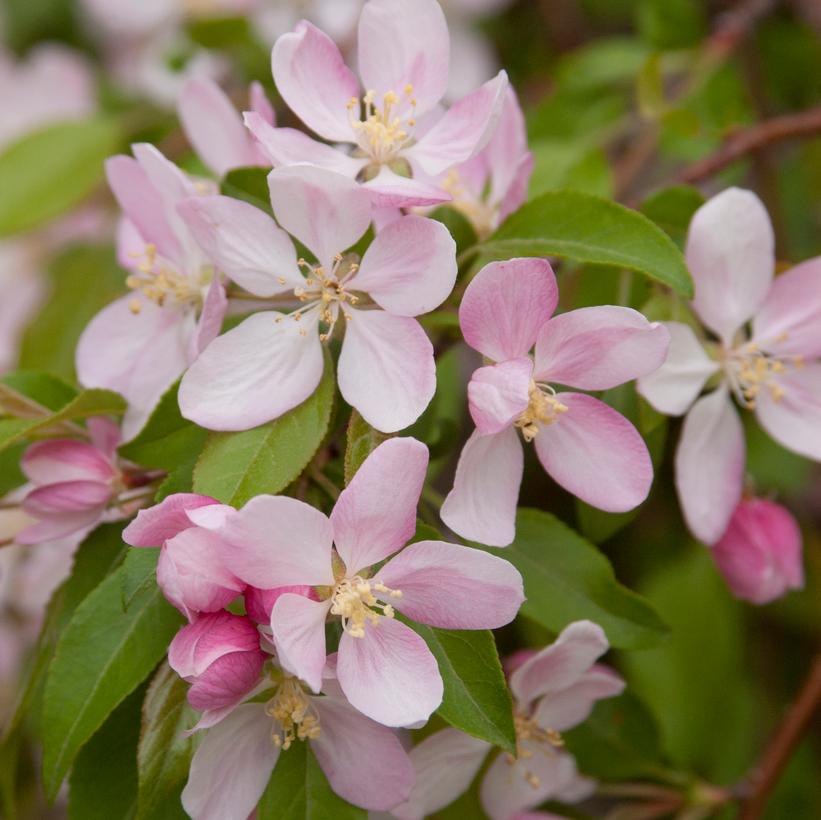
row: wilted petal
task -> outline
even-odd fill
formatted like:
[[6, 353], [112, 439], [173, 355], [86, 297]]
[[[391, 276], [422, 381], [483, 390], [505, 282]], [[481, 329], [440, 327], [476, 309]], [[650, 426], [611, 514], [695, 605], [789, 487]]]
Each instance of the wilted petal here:
[[468, 385], [468, 396], [470, 413], [479, 433], [485, 435], [499, 433], [508, 427], [522, 414], [529, 404], [529, 391], [534, 362], [528, 356], [477, 369], [473, 374]]
[[128, 544], [135, 547], [153, 547], [160, 546], [168, 539], [193, 525], [186, 511], [206, 506], [217, 504], [216, 500], [208, 496], [191, 493], [178, 493], [167, 496], [159, 503], [147, 509], [140, 510], [135, 518], [123, 531], [123, 540]]

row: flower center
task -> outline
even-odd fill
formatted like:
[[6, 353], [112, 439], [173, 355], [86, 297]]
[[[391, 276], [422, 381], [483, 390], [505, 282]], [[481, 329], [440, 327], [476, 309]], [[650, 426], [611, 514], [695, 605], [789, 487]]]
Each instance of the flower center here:
[[357, 143], [362, 151], [378, 165], [388, 163], [413, 142], [412, 131], [416, 124], [415, 113], [417, 102], [413, 95], [413, 85], [407, 84], [403, 91], [404, 99], [392, 90], [383, 94], [381, 107], [375, 103], [376, 95], [375, 90], [368, 90], [361, 100], [353, 96], [347, 105], [350, 123], [357, 137]]
[[[516, 710], [514, 714], [514, 724], [516, 732], [517, 746], [517, 757], [507, 754], [507, 760], [510, 765], [533, 758], [534, 750], [523, 745], [525, 742], [537, 747], [538, 751], [548, 755], [555, 755], [555, 749], [563, 746], [564, 742], [559, 732], [552, 729], [544, 729], [536, 723], [535, 719], [523, 712]], [[523, 775], [527, 783], [534, 789], [540, 787], [540, 780], [536, 774], [526, 768]]]
[[[141, 259], [137, 266], [137, 272], [127, 276], [126, 283], [130, 289], [140, 292], [149, 300], [162, 307], [170, 301], [180, 306], [201, 306], [203, 299], [202, 288], [213, 273], [210, 269], [203, 269], [200, 282], [171, 268], [158, 257], [156, 246], [152, 244], [147, 244], [142, 254], [136, 254], [135, 258]], [[130, 311], [136, 315], [141, 311], [142, 305], [139, 299], [134, 298], [129, 304]]]
[[[741, 405], [746, 408], [752, 410], [756, 408], [756, 400], [763, 390], [769, 391], [771, 398], [777, 402], [783, 398], [785, 391], [782, 385], [778, 383], [777, 377], [790, 367], [800, 368], [805, 364], [801, 356], [778, 356], [765, 352], [755, 342], [749, 342], [739, 347], [724, 353], [722, 357], [722, 364], [730, 387]], [[775, 341], [783, 343], [787, 339], [787, 334], [783, 334]]]
[[275, 745], [286, 751], [295, 740], [316, 739], [321, 733], [319, 716], [299, 681], [291, 676], [285, 675], [276, 689], [274, 696], [266, 703], [265, 710], [268, 715], [276, 720], [277, 724], [272, 733], [272, 739]]
[[514, 425], [521, 429], [523, 437], [527, 442], [531, 442], [538, 434], [541, 425], [549, 425], [555, 423], [563, 413], [568, 412], [568, 407], [562, 403], [556, 396], [555, 391], [550, 385], [542, 384], [531, 381], [529, 392], [529, 403], [527, 409], [515, 420]]
[[366, 623], [368, 622], [377, 627], [380, 617], [393, 618], [395, 614], [394, 608], [389, 604], [384, 603], [375, 596], [373, 592], [399, 599], [402, 595], [401, 590], [391, 589], [378, 581], [363, 579], [360, 575], [349, 579], [344, 579], [337, 584], [332, 594], [331, 614], [340, 616], [343, 628], [351, 637], [360, 638], [364, 637]]

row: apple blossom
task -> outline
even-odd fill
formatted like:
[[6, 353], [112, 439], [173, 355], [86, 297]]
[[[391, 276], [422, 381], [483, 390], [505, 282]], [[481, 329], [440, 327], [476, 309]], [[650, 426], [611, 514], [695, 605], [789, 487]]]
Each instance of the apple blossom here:
[[765, 208], [754, 193], [730, 187], [700, 207], [691, 221], [686, 250], [687, 261], [695, 282], [694, 312], [718, 341], [701, 341], [689, 324], [666, 322], [672, 339], [666, 362], [660, 369], [639, 379], [638, 390], [658, 411], [671, 415], [686, 415], [676, 454], [676, 486], [686, 523], [695, 536], [708, 545], [716, 543], [726, 529], [742, 495], [745, 463], [745, 443], [742, 423], [732, 401], [733, 397], [741, 408], [753, 411], [762, 427], [781, 445], [812, 460], [821, 460], [821, 257], [810, 259], [774, 279], [775, 258], [773, 230]]
[[322, 342], [331, 339], [340, 317], [344, 317], [345, 333], [337, 366], [340, 393], [374, 428], [394, 433], [417, 420], [435, 392], [435, 369], [432, 346], [415, 316], [437, 307], [452, 290], [457, 272], [454, 241], [442, 223], [418, 216], [404, 216], [379, 233], [362, 257], [343, 253], [361, 238], [372, 221], [369, 197], [349, 178], [308, 164], [273, 170], [269, 177], [272, 208], [279, 223], [316, 256], [316, 265], [298, 259], [290, 238], [267, 214], [249, 204], [226, 197], [202, 197], [186, 201], [180, 211], [206, 253], [226, 275], [259, 298], [289, 298], [296, 309], [288, 314], [268, 310], [252, 315], [235, 328], [214, 340], [185, 374], [178, 397], [183, 415], [210, 430], [239, 430], [254, 427], [287, 412], [314, 393], [324, 369]]
[[84, 386], [109, 388], [124, 396], [129, 404], [123, 423], [123, 435], [127, 441], [140, 429], [159, 399], [219, 331], [227, 305], [223, 285], [177, 212], [179, 203], [201, 193], [202, 185], [195, 183], [150, 144], [133, 145], [135, 158], [120, 155], [108, 160], [106, 170], [110, 185], [126, 217], [118, 236], [119, 262], [132, 272], [126, 280], [133, 292], [101, 310], [85, 329], [76, 348], [76, 365], [79, 379]]
[[306, 161], [360, 180], [378, 208], [432, 205], [450, 199], [450, 195], [423, 177], [434, 177], [478, 154], [491, 136], [501, 113], [507, 81], [504, 71], [443, 112], [438, 106], [448, 86], [449, 38], [444, 14], [436, 0], [371, 0], [363, 7], [358, 30], [358, 65], [366, 91], [362, 93], [356, 76], [345, 64], [336, 44], [324, 33], [307, 21], [300, 22], [294, 31], [277, 39], [272, 56], [273, 77], [280, 93], [293, 112], [319, 136], [334, 143], [350, 146], [351, 154], [319, 142], [294, 129], [273, 128], [252, 112], [244, 118], [275, 167]]
[[[663, 361], [669, 341], [666, 329], [629, 308], [610, 306], [583, 308], [552, 317], [559, 293], [550, 264], [544, 259], [524, 258], [488, 264], [467, 287], [458, 314], [466, 342], [493, 363], [475, 371], [468, 387], [469, 408], [476, 427], [461, 453], [453, 487], [441, 510], [442, 519], [456, 534], [494, 546], [506, 546], [514, 539], [516, 507], [523, 469], [523, 454], [516, 430], [533, 443], [542, 466], [558, 484], [584, 501], [610, 513], [633, 509], [647, 497], [652, 480], [652, 465], [644, 440], [626, 418], [599, 400], [578, 392], [556, 392], [551, 382], [586, 390], [608, 389], [655, 370]], [[535, 343], [535, 360], [528, 354]]]
[[[423, 639], [408, 626], [394, 618], [395, 609], [414, 621], [450, 629], [483, 629], [499, 627], [513, 620], [523, 599], [521, 575], [508, 562], [478, 550], [437, 541], [419, 541], [400, 550], [415, 532], [416, 510], [428, 462], [427, 448], [413, 438], [390, 438], [371, 453], [336, 502], [330, 517], [296, 499], [280, 496], [257, 496], [234, 514], [228, 514], [217, 532], [225, 544], [225, 564], [244, 582], [268, 588], [290, 585], [315, 586], [318, 600], [290, 593], [280, 595], [273, 606], [270, 624], [281, 665], [318, 692], [326, 662], [325, 625], [329, 617], [342, 625], [336, 673], [341, 687], [351, 704], [369, 717], [389, 726], [406, 726], [426, 720], [442, 701], [443, 686], [437, 663]], [[374, 566], [399, 552], [378, 570]]]

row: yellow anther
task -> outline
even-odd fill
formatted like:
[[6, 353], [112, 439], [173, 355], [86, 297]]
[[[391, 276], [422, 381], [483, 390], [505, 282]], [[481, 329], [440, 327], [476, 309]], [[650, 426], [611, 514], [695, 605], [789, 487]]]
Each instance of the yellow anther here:
[[315, 739], [321, 735], [321, 729], [319, 717], [304, 689], [297, 679], [286, 675], [278, 685], [274, 695], [265, 706], [265, 712], [279, 723], [272, 733], [272, 739], [275, 745], [287, 751], [295, 740]]
[[568, 407], [560, 402], [549, 387], [543, 387], [531, 381], [529, 392], [529, 405], [514, 423], [516, 427], [520, 428], [525, 441], [531, 442], [538, 434], [541, 426], [547, 426], [556, 422], [560, 415], [568, 411]]
[[391, 589], [380, 582], [367, 580], [359, 576], [349, 579], [343, 579], [338, 582], [332, 593], [331, 614], [339, 616], [344, 630], [353, 637], [359, 638], [364, 637], [366, 624], [377, 626], [381, 617], [393, 618], [395, 614], [394, 608], [378, 599], [374, 591], [395, 598], [401, 597], [401, 591]]

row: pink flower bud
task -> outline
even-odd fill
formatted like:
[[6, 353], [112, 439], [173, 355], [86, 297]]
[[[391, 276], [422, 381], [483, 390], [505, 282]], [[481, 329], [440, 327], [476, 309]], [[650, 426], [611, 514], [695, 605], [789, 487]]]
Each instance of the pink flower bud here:
[[271, 621], [271, 611], [278, 598], [285, 593], [291, 593], [305, 596], [311, 600], [318, 601], [319, 599], [312, 586], [298, 585], [296, 586], [286, 586], [273, 589], [261, 589], [249, 586], [245, 591], [244, 595], [247, 615], [259, 624], [269, 625]]
[[802, 546], [801, 532], [793, 516], [781, 505], [761, 499], [748, 499], [740, 502], [735, 511], [726, 532], [712, 550], [714, 560], [733, 594], [737, 597], [758, 604], [768, 603], [782, 596], [789, 590], [803, 587]]
[[258, 682], [266, 657], [259, 644], [259, 634], [255, 625], [248, 618], [221, 611], [201, 615], [192, 623], [182, 628], [174, 638], [169, 648], [168, 657], [169, 664], [182, 678], [192, 684], [188, 694], [188, 699], [193, 708], [201, 711], [223, 709], [239, 702]]

